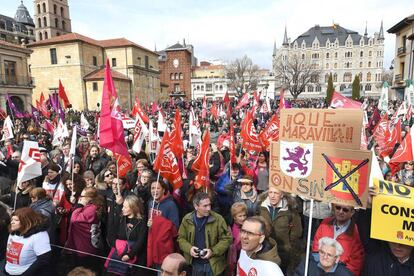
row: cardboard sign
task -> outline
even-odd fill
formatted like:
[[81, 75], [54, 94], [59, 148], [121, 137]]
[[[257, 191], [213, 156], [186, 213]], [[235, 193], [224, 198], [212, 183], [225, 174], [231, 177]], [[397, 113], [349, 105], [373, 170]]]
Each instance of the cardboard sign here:
[[310, 144], [301, 144], [292, 142], [288, 143], [282, 141], [282, 147], [280, 142], [272, 142], [270, 153], [270, 184], [286, 192], [329, 203], [336, 203], [353, 206], [366, 207], [368, 192], [368, 186], [371, 167], [371, 151], [343, 149], [329, 147], [323, 147]]
[[377, 186], [378, 195], [373, 198], [372, 209], [371, 232], [371, 238], [373, 238], [387, 241], [414, 246], [414, 188], [405, 185], [382, 180], [374, 179], [374, 186]]
[[363, 110], [359, 109], [293, 109], [282, 109], [281, 111], [279, 135], [281, 140], [286, 141], [292, 141], [308, 143], [312, 143], [316, 146], [322, 146], [356, 150], [360, 149], [361, 139], [361, 134], [363, 115]]

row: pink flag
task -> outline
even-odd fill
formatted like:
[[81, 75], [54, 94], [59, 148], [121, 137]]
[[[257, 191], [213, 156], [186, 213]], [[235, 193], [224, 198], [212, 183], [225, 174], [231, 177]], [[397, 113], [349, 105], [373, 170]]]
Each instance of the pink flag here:
[[237, 109], [241, 108], [249, 103], [249, 97], [247, 92], [245, 93], [244, 94], [240, 100], [237, 106], [236, 105], [236, 109]]
[[350, 99], [335, 91], [334, 91], [332, 99], [330, 105], [331, 108], [341, 109], [342, 108], [352, 108], [359, 109], [363, 106], [362, 105], [360, 102]]
[[124, 131], [122, 121], [121, 111], [119, 103], [118, 97], [112, 77], [108, 58], [106, 62], [104, 84], [102, 96], [102, 105], [100, 117], [99, 131], [100, 141], [100, 146], [107, 149], [111, 150], [113, 153], [117, 153], [125, 157], [129, 157], [129, 155], [124, 136]]

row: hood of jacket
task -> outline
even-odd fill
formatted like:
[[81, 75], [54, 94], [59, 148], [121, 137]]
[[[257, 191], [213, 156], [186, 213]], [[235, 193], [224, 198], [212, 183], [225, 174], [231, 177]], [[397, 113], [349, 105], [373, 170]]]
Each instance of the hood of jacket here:
[[276, 242], [271, 238], [266, 238], [263, 242], [261, 250], [252, 254], [250, 258], [257, 260], [261, 260], [270, 261], [275, 263], [275, 260], [279, 259], [279, 255], [278, 255]]

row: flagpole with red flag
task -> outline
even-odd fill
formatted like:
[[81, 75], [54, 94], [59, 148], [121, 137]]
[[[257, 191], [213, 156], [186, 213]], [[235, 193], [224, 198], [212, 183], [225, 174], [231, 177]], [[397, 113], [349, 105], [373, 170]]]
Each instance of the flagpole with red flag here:
[[106, 62], [104, 82], [104, 87], [103, 87], [99, 128], [100, 146], [110, 150], [114, 153], [116, 153], [126, 157], [130, 157], [128, 151], [124, 137], [124, 131], [122, 123], [121, 111], [118, 97], [112, 77], [109, 62], [107, 58]]

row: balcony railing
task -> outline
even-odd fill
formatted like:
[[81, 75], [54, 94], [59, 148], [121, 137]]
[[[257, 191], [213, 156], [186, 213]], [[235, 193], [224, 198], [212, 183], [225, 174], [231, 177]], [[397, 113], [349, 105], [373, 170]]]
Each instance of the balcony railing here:
[[0, 74], [0, 86], [19, 86], [30, 87], [34, 85], [34, 80], [32, 77], [17, 75], [8, 75]]
[[398, 74], [396, 75], [395, 76], [395, 83], [398, 83], [403, 81], [403, 75], [402, 74]]
[[397, 55], [401, 55], [406, 53], [406, 47], [399, 47], [397, 51]]

